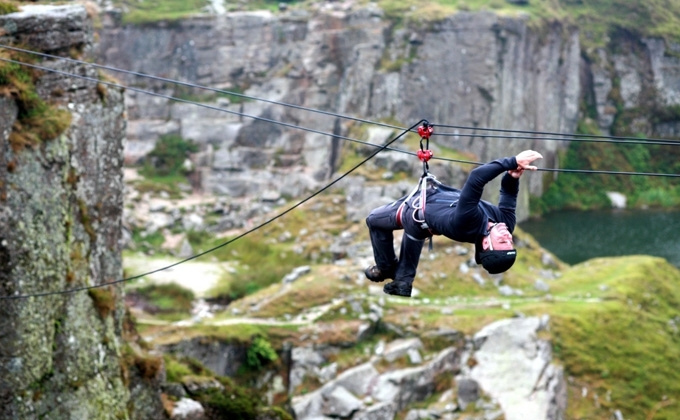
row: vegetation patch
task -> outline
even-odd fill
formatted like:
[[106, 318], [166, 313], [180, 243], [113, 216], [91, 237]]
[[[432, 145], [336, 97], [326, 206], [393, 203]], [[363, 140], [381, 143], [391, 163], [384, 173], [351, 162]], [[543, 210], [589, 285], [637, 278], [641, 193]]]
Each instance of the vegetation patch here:
[[162, 21], [174, 21], [201, 13], [211, 3], [207, 0], [150, 0], [142, 2], [133, 2], [125, 0], [115, 0], [114, 4], [125, 7], [123, 9], [128, 11], [123, 16], [124, 23], [141, 24]]
[[[35, 84], [40, 76], [40, 71], [15, 63], [0, 61], [0, 95], [13, 98], [18, 106], [18, 116], [12, 128], [9, 139], [12, 149], [17, 152], [27, 147], [34, 147], [46, 140], [54, 139], [64, 132], [71, 124], [71, 114], [66, 110], [47, 103], [37, 93]], [[32, 55], [6, 50], [0, 51], [0, 57], [17, 61], [29, 63], [36, 63], [36, 58]]]
[[180, 136], [172, 134], [162, 135], [156, 143], [153, 150], [146, 155], [144, 165], [139, 173], [148, 178], [161, 177], [166, 177], [176, 175], [186, 175], [188, 170], [184, 166], [191, 153], [198, 152], [198, 146], [190, 140], [185, 140]]
[[190, 290], [186, 289], [175, 283], [169, 283], [165, 284], [152, 284], [128, 291], [127, 296], [128, 299], [144, 299], [146, 302], [145, 311], [154, 314], [160, 313], [163, 314], [172, 314], [189, 315], [192, 308], [192, 304], [195, 298], [194, 293]]
[[[125, 12], [123, 22], [131, 24], [147, 24], [160, 21], [175, 21], [204, 13], [206, 13], [210, 5], [210, 0], [150, 0], [142, 2], [136, 2], [128, 0], [114, 0], [113, 3], [124, 8]], [[229, 11], [268, 10], [274, 12], [279, 10], [281, 4], [294, 5], [302, 2], [295, 0], [247, 0], [238, 2], [225, 2], [224, 6]]]
[[88, 289], [88, 295], [92, 298], [94, 305], [102, 319], [105, 319], [111, 312], [115, 310], [116, 302], [116, 295], [114, 289], [110, 286], [106, 287], [101, 287]]
[[160, 356], [151, 355], [135, 349], [131, 345], [126, 343], [122, 349], [122, 356], [120, 360], [121, 368], [126, 385], [129, 385], [130, 377], [131, 372], [137, 373], [142, 379], [148, 382], [156, 380], [163, 367], [163, 358]]
[[[601, 174], [563, 173], [551, 182], [541, 198], [532, 197], [532, 210], [536, 210], [538, 214], [563, 209], [598, 209], [612, 207], [606, 194], [607, 190], [626, 193], [630, 207], [667, 206], [677, 205], [680, 201], [679, 190], [671, 178], [658, 177]], [[680, 147], [654, 145], [572, 142], [561, 160], [563, 169], [643, 172], [677, 173]]]
[[278, 360], [278, 356], [276, 352], [269, 341], [268, 341], [263, 337], [258, 335], [252, 338], [251, 342], [246, 354], [246, 365], [252, 370], [257, 371], [271, 362]]
[[167, 382], [176, 383], [182, 383], [186, 377], [210, 377], [214, 376], [211, 371], [206, 368], [199, 362], [192, 358], [174, 355], [166, 353], [162, 356], [165, 364]]
[[314, 272], [301, 278], [286, 286], [285, 293], [276, 293], [265, 299], [268, 303], [257, 311], [257, 315], [261, 317], [272, 317], [291, 316], [300, 314], [307, 309], [329, 303], [340, 295], [344, 289], [352, 289], [347, 281], [340, 279], [338, 274], [332, 272], [332, 267], [321, 265], [316, 267]]
[[[217, 296], [211, 292], [211, 299], [219, 300], [228, 302], [253, 293], [270, 285], [279, 282], [296, 267], [304, 265], [308, 262], [305, 257], [291, 251], [289, 245], [276, 243], [269, 243], [257, 234], [241, 238], [231, 246], [222, 247], [217, 249], [212, 253], [213, 257], [221, 261], [238, 262], [238, 267], [232, 275], [228, 290], [220, 292], [227, 295]], [[223, 238], [211, 239], [200, 248], [207, 249], [219, 246], [228, 241]]]
[[5, 1], [0, 1], [0, 15], [3, 15], [18, 12], [19, 10], [18, 6], [13, 2]]
[[[625, 418], [674, 419], [680, 414], [680, 406], [663, 403], [680, 391], [680, 375], [668, 367], [680, 362], [680, 335], [678, 331], [680, 295], [680, 271], [662, 259], [644, 256], [595, 259], [575, 266], [565, 272], [562, 278], [551, 283], [552, 301], [514, 305], [514, 310], [530, 315], [550, 314], [550, 333], [556, 358], [563, 364], [568, 381], [569, 395], [568, 418], [609, 419], [613, 410], [621, 410]], [[655, 410], [653, 417], [648, 416]]]

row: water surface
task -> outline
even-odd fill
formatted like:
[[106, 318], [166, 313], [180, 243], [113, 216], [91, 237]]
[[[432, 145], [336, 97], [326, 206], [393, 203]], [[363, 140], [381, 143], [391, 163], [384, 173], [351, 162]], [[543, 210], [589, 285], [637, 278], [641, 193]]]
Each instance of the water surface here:
[[641, 254], [663, 257], [675, 266], [680, 267], [680, 211], [650, 210], [605, 210], [601, 211], [567, 211], [552, 213], [541, 218], [520, 223], [519, 226], [537, 239], [541, 245], [566, 263], [575, 264], [596, 257], [632, 255]]

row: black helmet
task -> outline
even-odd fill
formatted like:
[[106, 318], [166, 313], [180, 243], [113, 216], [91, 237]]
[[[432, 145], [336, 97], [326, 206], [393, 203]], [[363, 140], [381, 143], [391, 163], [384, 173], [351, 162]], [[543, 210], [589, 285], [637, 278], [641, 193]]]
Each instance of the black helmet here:
[[506, 250], [483, 250], [482, 243], [483, 236], [480, 236], [476, 242], [475, 247], [475, 260], [477, 264], [479, 264], [491, 274], [498, 274], [506, 271], [512, 267], [516, 259], [516, 249]]

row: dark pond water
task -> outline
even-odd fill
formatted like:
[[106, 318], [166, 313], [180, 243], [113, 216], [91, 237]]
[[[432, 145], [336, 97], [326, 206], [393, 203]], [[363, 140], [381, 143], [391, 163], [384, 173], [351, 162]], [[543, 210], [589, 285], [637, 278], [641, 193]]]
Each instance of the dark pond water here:
[[680, 267], [680, 211], [646, 210], [606, 210], [604, 211], [568, 211], [552, 213], [539, 219], [522, 222], [519, 226], [537, 239], [541, 245], [566, 263], [575, 264], [596, 257], [642, 254], [663, 257], [675, 266]]

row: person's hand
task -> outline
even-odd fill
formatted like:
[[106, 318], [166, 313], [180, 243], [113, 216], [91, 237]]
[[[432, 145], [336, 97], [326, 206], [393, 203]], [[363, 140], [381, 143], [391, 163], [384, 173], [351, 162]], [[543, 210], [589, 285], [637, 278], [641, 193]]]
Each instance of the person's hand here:
[[524, 169], [519, 167], [516, 169], [512, 170], [508, 170], [508, 174], [514, 178], [519, 179], [523, 173], [524, 171]]
[[535, 151], [531, 150], [525, 150], [517, 155], [516, 158], [518, 166], [517, 169], [509, 170], [508, 173], [514, 178], [520, 178], [524, 171], [525, 170], [537, 170], [536, 166], [530, 164], [536, 160], [544, 157], [541, 154]]
[[518, 166], [518, 169], [533, 170], [537, 170], [537, 166], [532, 166], [531, 163], [537, 159], [544, 158], [541, 154], [535, 151], [531, 150], [525, 150], [517, 155], [516, 158]]

